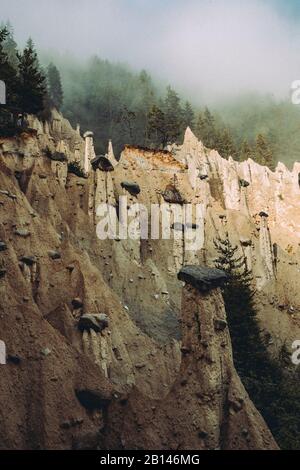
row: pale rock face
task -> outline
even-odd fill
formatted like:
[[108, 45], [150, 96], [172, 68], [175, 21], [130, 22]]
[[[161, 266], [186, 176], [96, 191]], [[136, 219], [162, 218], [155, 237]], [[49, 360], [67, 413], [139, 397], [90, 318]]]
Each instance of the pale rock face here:
[[[175, 157], [180, 161], [185, 160], [188, 166], [189, 181], [195, 194], [201, 194], [207, 206], [219, 201], [226, 211], [237, 211], [255, 223], [256, 217], [261, 211], [266, 212], [269, 216], [268, 221], [264, 221], [259, 238], [260, 255], [263, 268], [259, 268], [258, 287], [262, 288], [270, 279], [274, 278], [272, 255], [272, 243], [279, 243], [283, 249], [297, 249], [300, 238], [300, 207], [298, 202], [300, 194], [299, 176], [300, 164], [295, 162], [293, 170], [289, 171], [284, 164], [279, 163], [274, 173], [266, 167], [262, 167], [250, 159], [240, 163], [234, 161], [230, 156], [228, 160], [223, 159], [216, 151], [208, 151], [197, 140], [189, 128], [187, 129], [183, 144], [175, 153]], [[256, 242], [254, 241], [254, 251], [249, 249], [245, 250], [249, 266], [253, 266], [254, 258], [257, 258], [255, 250]], [[209, 188], [205, 190], [199, 186], [199, 174], [204, 173], [208, 176], [201, 183]]]
[[57, 178], [57, 179], [62, 186], [65, 187], [66, 184], [68, 171], [66, 162], [59, 162], [51, 161], [51, 169]]
[[108, 159], [113, 166], [114, 168], [118, 163], [114, 155], [112, 142], [113, 141], [109, 140], [107, 156]]
[[[116, 422], [119, 431], [118, 438], [126, 442], [126, 448], [161, 449], [199, 449], [203, 450], [226, 449], [277, 449], [277, 446], [265, 423], [251, 402], [233, 366], [231, 344], [226, 319], [225, 307], [220, 290], [217, 286], [204, 293], [187, 284], [183, 290], [181, 314], [182, 334], [182, 359], [179, 373], [168, 395], [159, 402], [148, 400], [133, 391], [123, 409], [124, 416], [119, 420], [120, 411], [117, 406], [111, 408], [109, 418]], [[114, 432], [106, 436], [108, 448], [115, 448], [116, 444]], [[135, 416], [141, 409], [144, 413], [139, 418], [139, 430], [135, 424]], [[128, 428], [134, 430], [128, 434]]]
[[114, 194], [114, 190], [111, 173], [102, 171], [98, 169], [92, 173], [90, 177], [91, 183], [89, 186], [89, 214], [96, 224], [98, 220], [97, 213], [97, 209], [100, 204], [107, 204], [116, 207], [116, 202]]
[[274, 260], [273, 250], [271, 240], [267, 219], [266, 217], [261, 217], [260, 226], [260, 238], [259, 236], [260, 244], [260, 253], [263, 261], [266, 280], [267, 281], [271, 280], [275, 277]]
[[103, 372], [105, 377], [108, 377], [109, 362], [108, 351], [110, 351], [112, 347], [107, 341], [109, 338], [104, 334], [100, 333], [90, 330], [90, 332], [84, 330], [82, 339], [83, 343], [83, 347], [85, 354], [92, 358], [93, 358], [94, 363], [100, 366]]
[[96, 156], [94, 148], [93, 139], [93, 133], [89, 131], [88, 131], [84, 134], [85, 144], [84, 165], [84, 170], [86, 174], [89, 174], [91, 166], [91, 162]]
[[[274, 448], [275, 444], [237, 377], [232, 363], [230, 340], [225, 324], [224, 306], [218, 288], [204, 295], [189, 286], [183, 287], [175, 275], [184, 264], [213, 266], [217, 255], [213, 240], [228, 236], [246, 258], [260, 291], [256, 293], [262, 328], [273, 335], [275, 344], [291, 343], [300, 330], [297, 314], [290, 315], [277, 309], [278, 304], [287, 303], [300, 310], [299, 283], [299, 182], [300, 164], [295, 164], [292, 172], [280, 164], [274, 173], [250, 160], [240, 163], [224, 159], [215, 151], [208, 151], [188, 129], [182, 146], [171, 146], [170, 152], [148, 150], [126, 146], [117, 165], [110, 145], [107, 157], [113, 167], [112, 171], [92, 170], [90, 162], [94, 155], [92, 136], [88, 134], [85, 141], [58, 112], [52, 119], [42, 130], [39, 122], [33, 123], [37, 131], [22, 139], [0, 139], [0, 216], [0, 240], [9, 248], [0, 254], [5, 263], [6, 275], [0, 281], [0, 309], [8, 314], [0, 317], [1, 338], [11, 350], [24, 356], [24, 374], [15, 374], [15, 369], [4, 368], [0, 386], [1, 396], [9, 397], [10, 413], [0, 407], [0, 448], [72, 448], [74, 436], [79, 439], [92, 430], [96, 436], [103, 422], [85, 412], [73, 393], [78, 384], [125, 395], [129, 401], [114, 399], [109, 416], [108, 448], [119, 448], [121, 439], [126, 449], [137, 445], [155, 448], [216, 448]], [[191, 230], [200, 242], [190, 251], [192, 240], [184, 239], [182, 230], [178, 238], [99, 240], [96, 230], [100, 219], [96, 209], [102, 203], [117, 207], [119, 196], [127, 196], [127, 204], [142, 203], [150, 214], [151, 205], [164, 202], [162, 194], [169, 185], [175, 186], [186, 203], [199, 210], [198, 216], [194, 211]], [[82, 310], [73, 309], [71, 301], [76, 298], [81, 298], [84, 312], [106, 313], [110, 319], [109, 328], [100, 333], [78, 331], [77, 325]], [[78, 161], [88, 172], [88, 178], [79, 177], [67, 171], [68, 162]], [[78, 416], [84, 419], [82, 426], [67, 434], [60, 424]], [[26, 254], [35, 254], [36, 266], [20, 268], [19, 261]], [[140, 187], [140, 193], [133, 196], [121, 185], [123, 181], [132, 181]], [[33, 414], [31, 402], [19, 400], [29, 388], [39, 406]], [[67, 162], [51, 161], [48, 154], [60, 151], [66, 156]], [[26, 228], [27, 238], [16, 235], [14, 226]], [[18, 426], [30, 416], [30, 433]], [[40, 362], [40, 350], [50, 348], [53, 352]], [[53, 250], [61, 253], [60, 259], [51, 259], [47, 254]], [[243, 428], [247, 429], [248, 440], [240, 435]], [[220, 443], [221, 425], [226, 438]], [[229, 419], [225, 419], [225, 409], [230, 411]], [[169, 210], [181, 204], [168, 204]], [[264, 211], [269, 217], [258, 217]]]
[[4, 342], [5, 341], [0, 340], [0, 365], [6, 365], [6, 346]]

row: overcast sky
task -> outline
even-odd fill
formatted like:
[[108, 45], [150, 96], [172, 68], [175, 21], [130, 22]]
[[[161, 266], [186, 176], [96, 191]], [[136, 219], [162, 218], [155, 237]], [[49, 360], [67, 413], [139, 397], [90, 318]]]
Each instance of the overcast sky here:
[[81, 57], [97, 54], [104, 58], [126, 62], [136, 68], [146, 68], [157, 76], [169, 81], [182, 90], [212, 98], [224, 94], [255, 90], [272, 93], [278, 96], [288, 96], [292, 80], [300, 79], [300, 0], [25, 0], [0, 0], [0, 20], [10, 20], [14, 27], [16, 38], [21, 45], [30, 34], [40, 49], [54, 49]]

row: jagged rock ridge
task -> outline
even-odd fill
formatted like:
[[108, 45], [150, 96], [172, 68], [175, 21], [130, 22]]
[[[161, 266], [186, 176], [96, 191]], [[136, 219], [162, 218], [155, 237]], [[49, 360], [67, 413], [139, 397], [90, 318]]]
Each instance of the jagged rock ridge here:
[[[2, 448], [75, 448], [151, 446], [190, 448], [276, 448], [275, 443], [239, 381], [232, 363], [230, 342], [219, 289], [204, 294], [187, 285], [184, 289], [176, 274], [186, 265], [212, 265], [215, 254], [213, 239], [226, 233], [239, 245], [255, 275], [259, 292], [257, 298], [265, 315], [261, 315], [262, 326], [267, 332], [283, 341], [299, 328], [297, 286], [299, 276], [298, 261], [299, 253], [297, 233], [299, 211], [296, 200], [299, 190], [296, 184], [297, 164], [291, 173], [280, 165], [274, 174], [252, 162], [238, 163], [224, 160], [214, 151], [209, 152], [188, 130], [183, 145], [171, 148], [169, 152], [126, 147], [118, 163], [114, 156], [111, 142], [106, 157], [113, 169], [106, 172], [104, 166], [92, 165], [96, 157], [91, 133], [85, 134], [85, 140], [57, 113], [49, 123], [31, 122], [32, 132], [16, 139], [2, 139], [0, 143], [0, 171], [1, 251], [0, 307], [1, 339], [6, 342], [8, 357], [19, 357], [19, 363], [9, 362], [4, 368], [0, 388], [2, 397], [9, 398], [9, 406], [0, 407], [0, 440]], [[181, 204], [165, 201], [164, 196], [171, 187], [188, 203], [199, 205], [198, 219], [191, 225], [201, 241], [197, 250], [190, 250], [189, 241], [181, 237], [169, 240], [131, 239], [99, 240], [96, 233], [99, 204], [106, 203], [117, 209], [119, 196], [126, 196], [129, 204], [139, 202], [145, 205], [167, 203], [171, 211]], [[67, 171], [69, 162], [77, 162], [84, 170], [86, 178]], [[278, 309], [276, 305], [293, 304], [294, 312], [292, 316]], [[190, 317], [195, 307], [198, 311], [203, 343], [199, 343], [199, 323]], [[123, 182], [131, 182], [138, 186], [139, 192], [129, 193]], [[101, 318], [106, 320], [105, 327], [89, 327]], [[154, 414], [147, 426], [144, 418], [145, 410]], [[185, 416], [182, 407], [189, 400], [189, 414]], [[173, 412], [175, 402], [180, 404], [178, 418]], [[65, 155], [65, 159], [52, 159], [55, 152]], [[137, 424], [142, 431], [138, 437], [133, 431]], [[274, 187], [284, 198], [275, 199]], [[294, 280], [286, 285], [287, 276]], [[160, 431], [153, 439], [154, 429]], [[282, 227], [283, 218], [289, 225]], [[241, 179], [250, 185], [240, 184]]]

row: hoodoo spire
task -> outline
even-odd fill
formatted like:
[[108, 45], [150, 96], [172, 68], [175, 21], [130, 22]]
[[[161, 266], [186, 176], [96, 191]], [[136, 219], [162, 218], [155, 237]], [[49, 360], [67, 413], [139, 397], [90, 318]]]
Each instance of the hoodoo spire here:
[[84, 170], [87, 175], [90, 172], [91, 162], [96, 156], [94, 148], [93, 138], [94, 136], [93, 132], [89, 131], [88, 131], [84, 133], [85, 145], [84, 166]]
[[111, 164], [115, 167], [117, 164], [118, 163], [114, 155], [113, 147], [111, 139], [109, 139], [108, 150], [106, 157], [107, 157]]

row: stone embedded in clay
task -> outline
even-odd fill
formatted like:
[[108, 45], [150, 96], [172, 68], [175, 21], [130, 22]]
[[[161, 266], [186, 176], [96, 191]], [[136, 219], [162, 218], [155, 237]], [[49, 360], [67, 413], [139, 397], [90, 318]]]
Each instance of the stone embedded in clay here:
[[5, 243], [1, 241], [0, 244], [0, 253], [2, 251], [6, 251], [7, 250], [7, 246], [6, 243]]
[[51, 160], [61, 162], [67, 161], [67, 158], [65, 154], [61, 152], [57, 152], [51, 153], [50, 151], [47, 155]]
[[56, 251], [50, 250], [48, 253], [49, 257], [53, 260], [56, 260], [61, 259], [61, 255], [60, 253]]
[[23, 238], [26, 238], [30, 236], [31, 235], [30, 231], [29, 231], [26, 229], [17, 229], [13, 232], [17, 235]]
[[202, 266], [184, 266], [178, 274], [178, 279], [187, 283], [191, 285], [202, 292], [205, 292], [222, 286], [227, 279], [227, 275], [222, 271], [218, 269], [214, 268], [210, 268]]
[[249, 186], [250, 184], [249, 182], [244, 179], [240, 179], [239, 184], [240, 182], [240, 186], [245, 188]]
[[121, 187], [125, 189], [132, 195], [138, 195], [140, 192], [140, 186], [136, 183], [127, 181], [123, 181], [121, 184]]
[[110, 397], [104, 394], [102, 391], [86, 389], [76, 390], [75, 391], [76, 396], [81, 404], [86, 408], [90, 410], [98, 409], [102, 409], [106, 407], [109, 403], [110, 401]]
[[259, 214], [260, 217], [268, 218], [269, 217], [267, 213], [263, 211], [262, 210]]
[[99, 169], [106, 172], [113, 171], [114, 169], [114, 167], [108, 158], [105, 156], [100, 155], [91, 160], [91, 164], [94, 170]]
[[184, 204], [185, 200], [184, 199], [180, 193], [174, 186], [170, 185], [168, 185], [162, 195], [165, 201], [172, 204]]
[[215, 331], [224, 331], [227, 327], [228, 325], [226, 320], [218, 319], [214, 319], [214, 325]]
[[105, 329], [108, 325], [108, 318], [106, 314], [85, 314], [81, 316], [81, 317], [78, 324], [79, 331], [83, 331], [88, 330], [86, 331], [92, 330], [96, 332], [100, 332]]
[[37, 261], [35, 256], [31, 256], [32, 255], [28, 256], [25, 256], [21, 257], [20, 261], [29, 266], [33, 266], [33, 264]]
[[0, 279], [4, 277], [5, 277], [5, 276], [7, 272], [7, 270], [5, 268], [1, 268], [0, 271]]
[[83, 303], [81, 299], [79, 298], [74, 298], [72, 301], [72, 305], [74, 309], [78, 309], [83, 307]]

